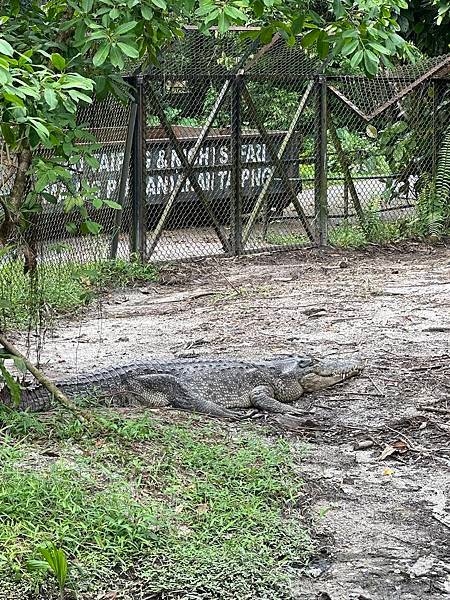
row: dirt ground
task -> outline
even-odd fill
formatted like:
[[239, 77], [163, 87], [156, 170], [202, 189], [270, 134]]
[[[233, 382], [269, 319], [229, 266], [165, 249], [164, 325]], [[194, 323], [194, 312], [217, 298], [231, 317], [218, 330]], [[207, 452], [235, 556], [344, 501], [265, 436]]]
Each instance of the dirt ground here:
[[211, 259], [163, 268], [160, 283], [129, 291], [110, 294], [78, 319], [60, 323], [47, 336], [40, 360], [49, 374], [57, 376], [139, 357], [231, 354], [246, 357], [270, 356], [275, 353], [306, 353], [325, 356], [361, 356], [367, 364], [363, 374], [349, 383], [313, 397], [305, 397], [303, 404], [312, 411], [304, 420], [258, 418], [289, 437], [293, 443], [310, 447], [298, 471], [306, 481], [304, 501], [310, 507], [317, 533], [318, 553], [306, 574], [292, 584], [297, 598], [307, 600], [412, 600], [450, 598], [450, 515], [447, 503], [450, 489], [450, 249], [409, 244], [403, 248], [347, 253], [330, 250], [314, 250], [230, 259]]

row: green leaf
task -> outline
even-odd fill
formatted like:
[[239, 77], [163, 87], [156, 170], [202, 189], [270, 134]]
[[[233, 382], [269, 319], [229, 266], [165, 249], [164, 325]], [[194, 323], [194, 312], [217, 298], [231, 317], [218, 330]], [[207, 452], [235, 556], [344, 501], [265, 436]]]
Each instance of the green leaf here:
[[19, 357], [15, 356], [13, 358], [14, 365], [21, 373], [25, 373], [24, 374], [28, 372], [28, 370], [23, 359]]
[[167, 9], [167, 5], [165, 1], [166, 0], [151, 0], [154, 5], [159, 8], [163, 10], [165, 10]]
[[56, 196], [52, 194], [45, 192], [42, 191], [40, 194], [43, 198], [44, 199], [51, 204], [56, 204], [58, 200]]
[[31, 559], [26, 562], [27, 571], [32, 572], [37, 572], [35, 571], [45, 572], [49, 570], [49, 566], [47, 562], [43, 560]]
[[119, 9], [116, 7], [114, 7], [114, 8], [110, 10], [109, 15], [110, 18], [114, 20], [118, 18], [119, 17], [121, 13]]
[[371, 51], [366, 49], [364, 52], [364, 65], [366, 70], [368, 74], [373, 76], [377, 74], [379, 62], [379, 58]]
[[230, 23], [224, 11], [223, 11], [219, 13], [218, 23], [218, 27], [219, 33], [224, 34], [228, 29], [230, 25]]
[[10, 146], [14, 145], [16, 141], [16, 137], [13, 128], [9, 125], [5, 123], [0, 124], [0, 129], [2, 136], [7, 144]]
[[354, 68], [358, 66], [361, 62], [363, 58], [364, 53], [365, 52], [361, 49], [354, 54], [350, 61], [350, 64], [352, 68]]
[[1, 66], [0, 67], [0, 84], [4, 84], [11, 83], [12, 78], [11, 75], [8, 70]]
[[321, 34], [317, 40], [317, 50], [319, 58], [323, 60], [328, 56], [329, 50], [329, 40], [328, 36], [325, 32], [321, 32]]
[[118, 210], [122, 210], [122, 206], [118, 203], [114, 201], [106, 199], [104, 200], [104, 204], [111, 208]]
[[55, 92], [52, 88], [46, 88], [44, 92], [44, 98], [46, 102], [50, 109], [51, 110], [52, 110], [56, 108], [58, 104], [58, 100], [57, 96]]
[[134, 59], [139, 57], [139, 51], [134, 47], [128, 44], [122, 42], [118, 42], [118, 46], [127, 57], [134, 58]]
[[66, 582], [68, 571], [68, 563], [63, 550], [56, 548], [53, 544], [39, 549], [40, 554], [47, 563], [58, 581], [59, 589], [63, 590]]
[[378, 131], [377, 130], [374, 126], [370, 125], [367, 125], [366, 130], [366, 135], [371, 138], [376, 139], [378, 135]]
[[114, 46], [111, 49], [110, 56], [110, 60], [112, 65], [120, 70], [123, 70], [124, 66], [124, 62], [122, 54], [118, 47]]
[[98, 160], [94, 157], [89, 155], [86, 155], [85, 158], [86, 163], [93, 169], [97, 169], [99, 168], [99, 164]]
[[91, 98], [85, 94], [76, 90], [69, 90], [68, 93], [73, 100], [77, 102], [81, 100], [87, 103], [92, 103], [92, 98]]
[[333, 3], [333, 11], [336, 16], [338, 19], [344, 16], [345, 16], [345, 10], [342, 4], [342, 0], [334, 0]]
[[368, 44], [372, 49], [381, 54], [388, 55], [390, 54], [389, 50], [384, 46], [376, 42], [369, 42], [369, 44]]
[[226, 5], [224, 9], [225, 14], [233, 20], [240, 21], [246, 21], [247, 19], [246, 15], [242, 11], [235, 7], [230, 5]]
[[82, 3], [81, 3], [83, 11], [86, 13], [90, 13], [92, 11], [94, 0], [82, 0]]
[[341, 53], [343, 56], [347, 56], [353, 53], [357, 48], [359, 44], [359, 40], [357, 39], [348, 39], [344, 40], [344, 45], [342, 50]]
[[37, 180], [35, 184], [34, 189], [36, 193], [40, 193], [44, 191], [47, 186], [51, 183], [52, 180], [53, 179], [49, 177], [48, 173], [43, 173]]
[[2, 39], [0, 39], [0, 54], [3, 54], [12, 57], [14, 53], [13, 47], [6, 40]]
[[142, 17], [146, 20], [152, 20], [154, 13], [152, 9], [147, 5], [143, 4], [142, 6], [141, 4], [141, 13]]
[[74, 74], [68, 74], [61, 77], [61, 89], [77, 88], [86, 90], [91, 91], [94, 87], [94, 82], [90, 79]]
[[99, 198], [95, 198], [92, 200], [92, 204], [95, 209], [99, 209], [102, 207], [103, 203], [103, 201]]
[[317, 29], [313, 29], [304, 35], [301, 41], [301, 45], [305, 48], [307, 48], [311, 46], [316, 42], [320, 35], [320, 31]]
[[47, 141], [50, 135], [49, 131], [45, 125], [35, 119], [30, 117], [29, 121], [31, 125], [36, 132], [39, 137], [42, 141]]
[[99, 48], [93, 58], [93, 64], [96, 68], [97, 67], [101, 66], [106, 60], [109, 54], [111, 47], [108, 43], [103, 43]]
[[292, 32], [294, 35], [298, 35], [303, 29], [305, 19], [304, 15], [300, 15], [300, 16], [294, 19], [292, 23]]
[[2, 361], [0, 361], [0, 372], [10, 393], [12, 402], [16, 406], [18, 406], [20, 402], [20, 397], [21, 389], [19, 384], [7, 369]]
[[127, 33], [136, 27], [137, 23], [137, 21], [131, 21], [127, 23], [124, 23], [117, 28], [114, 33], [116, 36], [120, 36], [126, 33]]
[[40, 92], [25, 84], [21, 84], [16, 90], [16, 93], [21, 93], [25, 95], [26, 96], [32, 97], [38, 100], [40, 99]]
[[108, 35], [106, 31], [104, 30], [100, 30], [96, 31], [89, 36], [89, 39], [90, 41], [102, 39], [108, 39]]
[[85, 220], [81, 227], [84, 232], [90, 233], [94, 235], [98, 235], [101, 230], [101, 225], [95, 222], [88, 219], [86, 220]]
[[53, 65], [57, 70], [62, 71], [65, 69], [66, 65], [66, 61], [63, 56], [62, 56], [58, 53], [53, 53], [51, 56], [51, 61]]

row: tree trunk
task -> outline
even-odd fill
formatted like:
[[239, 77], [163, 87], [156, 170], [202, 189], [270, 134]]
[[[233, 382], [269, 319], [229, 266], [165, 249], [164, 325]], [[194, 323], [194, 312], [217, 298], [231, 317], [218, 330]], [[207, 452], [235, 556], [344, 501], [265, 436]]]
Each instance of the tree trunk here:
[[22, 147], [18, 154], [18, 161], [17, 168], [12, 189], [5, 207], [5, 219], [3, 223], [0, 227], [0, 243], [6, 244], [15, 230], [18, 230], [19, 226], [21, 209], [27, 190], [29, 180], [28, 171], [31, 165], [32, 159], [32, 153], [28, 145]]

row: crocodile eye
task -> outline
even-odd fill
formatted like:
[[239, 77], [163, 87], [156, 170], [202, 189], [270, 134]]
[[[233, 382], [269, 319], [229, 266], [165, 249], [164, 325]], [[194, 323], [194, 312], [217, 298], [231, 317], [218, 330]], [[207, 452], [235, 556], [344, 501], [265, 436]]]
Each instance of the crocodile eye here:
[[314, 363], [314, 359], [310, 357], [302, 357], [297, 359], [297, 364], [299, 368], [305, 368], [310, 366]]

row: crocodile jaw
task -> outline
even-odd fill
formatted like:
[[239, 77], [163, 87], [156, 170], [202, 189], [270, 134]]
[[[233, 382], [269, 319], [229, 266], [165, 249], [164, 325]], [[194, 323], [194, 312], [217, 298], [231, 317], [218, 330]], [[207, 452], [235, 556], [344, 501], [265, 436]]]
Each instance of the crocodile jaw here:
[[303, 376], [301, 380], [301, 385], [305, 392], [314, 392], [322, 390], [343, 382], [359, 374], [362, 370], [362, 364], [358, 362], [330, 362], [322, 361], [313, 367], [313, 371]]

